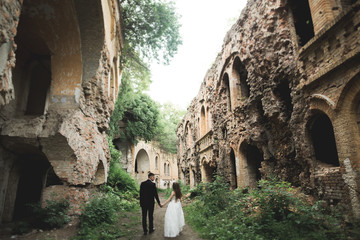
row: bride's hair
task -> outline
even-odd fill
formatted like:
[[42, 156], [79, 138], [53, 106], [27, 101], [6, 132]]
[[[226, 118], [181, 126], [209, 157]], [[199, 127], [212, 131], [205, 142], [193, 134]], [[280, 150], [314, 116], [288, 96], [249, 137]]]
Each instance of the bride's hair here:
[[179, 183], [175, 182], [173, 184], [173, 189], [175, 193], [176, 200], [179, 199], [181, 199], [182, 195]]

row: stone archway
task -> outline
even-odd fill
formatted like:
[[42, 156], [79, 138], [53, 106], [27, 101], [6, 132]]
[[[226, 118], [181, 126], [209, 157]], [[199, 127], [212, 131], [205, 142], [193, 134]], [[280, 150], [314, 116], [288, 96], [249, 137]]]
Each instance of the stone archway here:
[[231, 147], [230, 156], [229, 154], [230, 171], [230, 185], [231, 189], [236, 189], [237, 187], [237, 182], [236, 165], [236, 160], [234, 151]]
[[135, 162], [135, 171], [134, 169], [136, 179], [139, 181], [143, 181], [147, 179], [148, 171], [150, 171], [150, 161], [148, 153], [143, 149], [140, 149], [136, 155]]
[[257, 147], [246, 143], [242, 143], [240, 147], [240, 154], [241, 166], [240, 171], [242, 174], [240, 178], [240, 183], [243, 187], [247, 187], [254, 188], [257, 186], [257, 181], [261, 179], [261, 170], [260, 172], [262, 160], [263, 161], [264, 161], [263, 154]]
[[29, 204], [41, 203], [43, 190], [46, 185], [58, 185], [63, 184], [55, 174], [52, 175], [53, 171], [51, 165], [43, 153], [28, 152], [20, 155], [15, 159], [10, 170], [7, 185], [7, 189], [5, 197], [3, 214], [2, 219], [5, 222], [9, 222], [15, 220], [19, 220], [31, 217], [28, 210]]
[[328, 164], [332, 166], [340, 166], [334, 133], [333, 126], [328, 116], [324, 113], [320, 112], [313, 116], [313, 117], [309, 122], [308, 126], [308, 130], [310, 134], [314, 150], [316, 160], [323, 164]]

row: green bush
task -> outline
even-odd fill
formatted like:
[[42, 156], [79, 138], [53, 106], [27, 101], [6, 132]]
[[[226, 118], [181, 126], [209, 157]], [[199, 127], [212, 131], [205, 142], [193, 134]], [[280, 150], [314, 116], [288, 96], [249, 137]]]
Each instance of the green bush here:
[[[104, 194], [96, 196], [87, 204], [85, 206], [82, 215], [79, 216], [80, 222], [80, 227], [76, 240], [89, 239], [100, 239], [104, 240], [108, 239], [110, 240], [118, 238], [124, 235], [123, 234], [120, 229], [115, 225], [119, 218], [118, 212], [126, 212], [134, 210], [138, 206], [138, 202], [126, 195], [132, 193], [126, 192], [121, 195], [115, 192], [109, 192], [112, 190], [108, 185], [103, 188], [110, 190]], [[131, 200], [125, 199], [127, 198]]]
[[229, 185], [217, 177], [213, 183], [207, 183], [194, 189], [196, 195], [194, 203], [185, 207], [187, 220], [201, 235], [204, 239], [348, 239], [343, 228], [342, 219], [337, 215], [322, 206], [325, 205], [320, 202], [312, 206], [299, 199], [291, 187], [289, 183], [272, 179], [259, 181], [258, 188], [251, 191], [244, 189], [229, 190]]
[[17, 224], [13, 230], [13, 232], [18, 234], [22, 234], [29, 231], [34, 228], [41, 229], [50, 229], [63, 227], [66, 224], [71, 221], [71, 217], [67, 215], [69, 209], [69, 205], [70, 205], [68, 201], [64, 199], [60, 200], [46, 200], [46, 207], [42, 208], [39, 203], [29, 204], [27, 208], [29, 219], [28, 217], [26, 221], [22, 221]]
[[80, 220], [80, 224], [81, 228], [89, 227], [90, 228], [95, 227], [103, 223], [107, 223], [109, 224], [113, 223], [116, 219], [116, 213], [120, 208], [120, 204], [118, 198], [110, 194], [105, 195], [100, 197], [98, 196], [94, 197], [85, 207], [82, 213], [79, 218]]

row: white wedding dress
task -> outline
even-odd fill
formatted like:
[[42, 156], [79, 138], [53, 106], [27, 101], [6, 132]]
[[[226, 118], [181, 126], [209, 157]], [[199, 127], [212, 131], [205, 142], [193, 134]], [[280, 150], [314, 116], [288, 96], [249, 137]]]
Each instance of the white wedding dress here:
[[170, 202], [168, 206], [165, 214], [164, 229], [164, 236], [167, 237], [175, 237], [179, 235], [179, 234], [182, 230], [185, 224], [184, 216], [182, 208], [181, 201], [179, 200], [175, 201], [175, 195]]

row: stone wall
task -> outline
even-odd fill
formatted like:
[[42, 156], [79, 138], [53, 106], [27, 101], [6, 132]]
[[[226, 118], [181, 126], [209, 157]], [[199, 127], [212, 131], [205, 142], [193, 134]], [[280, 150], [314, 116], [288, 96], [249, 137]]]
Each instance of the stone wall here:
[[[223, 46], [213, 65], [208, 71], [197, 95], [188, 108], [188, 112], [178, 127], [178, 156], [179, 176], [188, 183], [204, 181], [211, 181], [214, 173], [220, 175], [228, 181], [232, 188], [249, 186], [255, 188], [257, 180], [271, 176], [276, 176], [302, 188], [305, 193], [327, 200], [329, 204], [345, 203], [354, 216], [360, 217], [359, 194], [360, 185], [359, 164], [360, 155], [359, 140], [360, 135], [359, 120], [360, 91], [359, 84], [359, 33], [359, 1], [330, 1], [309, 1], [308, 9], [314, 26], [305, 25], [312, 22], [301, 18], [296, 9], [307, 7], [297, 5], [297, 1], [273, 0], [271, 1], [249, 1], [236, 23], [225, 36]], [[335, 6], [330, 6], [336, 13], [330, 15], [327, 5], [331, 2], [336, 2]], [[301, 31], [309, 31], [304, 36]]]
[[120, 139], [116, 139], [114, 142], [115, 147], [122, 153], [121, 157], [120, 162], [131, 176], [140, 184], [140, 183], [148, 178], [148, 173], [149, 171], [155, 174], [155, 181], [158, 187], [164, 189], [171, 187], [171, 183], [172, 183], [178, 180], [178, 168], [176, 159], [176, 155], [168, 152], [160, 148], [158, 143], [152, 141], [150, 142], [140, 141], [137, 143], [132, 145], [122, 141]]
[[106, 182], [110, 158], [105, 131], [112, 111], [120, 82], [119, 59], [118, 55], [122, 44], [119, 7], [117, 1], [98, 0], [90, 4], [85, 0], [65, 1], [28, 0], [30, 1], [6, 1], [1, 4], [1, 23], [0, 55], [4, 62], [0, 62], [0, 181], [1, 196], [0, 201], [0, 220], [4, 222], [20, 219], [27, 203], [65, 197], [71, 202], [72, 213], [78, 214], [80, 204], [87, 200], [93, 187]]

